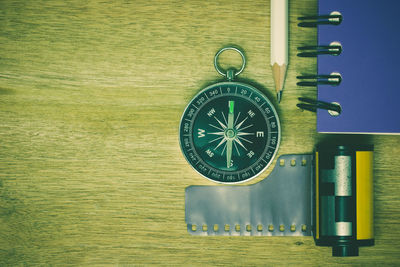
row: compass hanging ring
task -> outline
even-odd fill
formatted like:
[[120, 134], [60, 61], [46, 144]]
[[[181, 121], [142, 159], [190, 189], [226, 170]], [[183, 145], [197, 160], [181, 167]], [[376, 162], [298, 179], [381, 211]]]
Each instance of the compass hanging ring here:
[[[228, 46], [230, 47], [225, 47], [219, 50], [216, 54], [214, 58], [214, 66], [218, 73], [226, 77], [229, 81], [233, 80], [233, 78], [240, 74], [244, 69], [246, 64], [246, 59], [243, 52], [237, 48], [236, 47]], [[235, 69], [231, 68], [227, 70], [225, 70], [220, 67], [218, 63], [218, 59], [221, 53], [227, 50], [231, 50], [235, 51], [240, 54], [240, 55], [242, 59], [242, 65], [239, 71], [235, 72]]]

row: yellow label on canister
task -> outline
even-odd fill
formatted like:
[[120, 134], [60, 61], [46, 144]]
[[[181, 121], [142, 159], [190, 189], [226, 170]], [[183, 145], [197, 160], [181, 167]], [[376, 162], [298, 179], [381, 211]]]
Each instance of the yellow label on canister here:
[[357, 151], [356, 154], [356, 210], [357, 236], [357, 240], [374, 239], [373, 224], [373, 151]]

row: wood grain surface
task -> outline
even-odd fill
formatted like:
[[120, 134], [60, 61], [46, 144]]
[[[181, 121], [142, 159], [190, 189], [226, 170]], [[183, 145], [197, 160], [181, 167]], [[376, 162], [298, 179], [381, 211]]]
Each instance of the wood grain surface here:
[[[317, 0], [290, 1], [290, 44], [288, 72], [281, 104], [277, 106], [270, 67], [269, 1], [93, 1], [89, 0], [69, 1], [14, 1], [2, 0], [0, 6], [0, 266], [71, 265], [183, 265], [187, 266], [248, 265], [337, 265], [400, 265], [400, 136], [340, 136], [320, 135], [316, 133], [315, 114], [301, 111], [295, 107], [299, 96], [316, 97], [316, 88], [300, 88], [296, 86], [296, 75], [316, 72], [316, 60], [296, 57], [298, 46], [316, 43], [316, 30], [297, 27], [297, 16], [316, 14]], [[202, 88], [222, 79], [213, 68], [213, 57], [218, 50], [229, 44], [236, 44], [245, 50], [248, 64], [241, 78], [258, 86], [276, 105], [282, 124], [282, 140], [279, 154], [312, 152], [315, 144], [321, 139], [369, 142], [375, 144], [375, 247], [361, 248], [359, 257], [332, 258], [330, 248], [315, 246], [312, 237], [193, 237], [187, 233], [184, 218], [184, 191], [187, 186], [196, 184], [213, 185], [194, 171], [185, 160], [179, 148], [178, 131], [180, 117], [188, 101]], [[227, 55], [221, 64], [238, 64], [235, 55]], [[251, 183], [259, 182], [271, 171], [272, 167]]]

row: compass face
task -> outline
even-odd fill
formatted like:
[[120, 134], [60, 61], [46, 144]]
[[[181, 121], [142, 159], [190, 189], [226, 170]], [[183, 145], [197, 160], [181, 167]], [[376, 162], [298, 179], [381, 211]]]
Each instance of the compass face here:
[[234, 82], [224, 82], [211, 85], [196, 95], [186, 108], [181, 120], [180, 129], [180, 142], [183, 153], [195, 170], [205, 177], [214, 181], [224, 183], [237, 183], [246, 181], [256, 176], [268, 167], [277, 152], [280, 140], [280, 125], [276, 111], [266, 96], [250, 85]]

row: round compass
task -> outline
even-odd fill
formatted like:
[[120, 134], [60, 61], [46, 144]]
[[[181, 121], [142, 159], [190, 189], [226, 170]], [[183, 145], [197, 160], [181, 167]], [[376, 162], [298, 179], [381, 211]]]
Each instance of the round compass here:
[[[267, 97], [255, 88], [247, 84], [231, 81], [227, 81], [211, 85], [199, 92], [191, 101], [186, 108], [182, 117], [180, 125], [180, 142], [181, 148], [187, 160], [195, 170], [205, 177], [214, 181], [224, 183], [234, 183], [243, 182], [255, 177], [268, 167], [272, 161], [278, 149], [280, 140], [280, 126], [277, 114], [273, 106]], [[217, 62], [218, 56], [223, 50], [232, 49], [242, 54], [243, 64], [242, 69], [235, 73], [232, 69], [225, 72], [229, 80], [236, 76], [244, 69], [245, 61], [243, 53], [236, 48], [228, 47], [219, 51], [215, 58], [215, 65], [218, 72], [225, 75], [219, 68]]]

